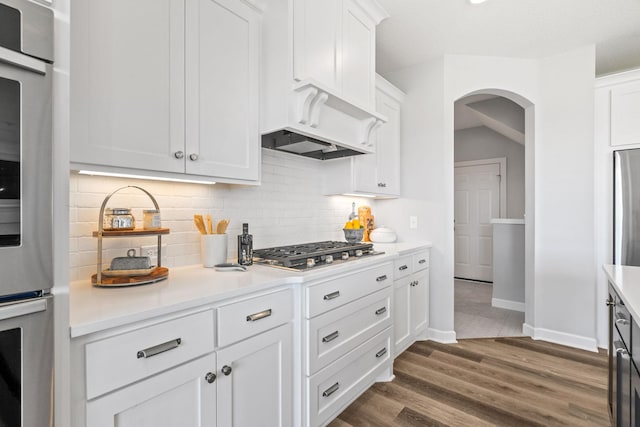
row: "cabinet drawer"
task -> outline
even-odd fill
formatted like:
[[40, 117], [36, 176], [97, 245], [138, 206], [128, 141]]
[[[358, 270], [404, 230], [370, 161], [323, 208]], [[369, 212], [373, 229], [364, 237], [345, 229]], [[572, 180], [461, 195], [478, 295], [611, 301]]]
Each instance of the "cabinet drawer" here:
[[621, 337], [624, 341], [625, 345], [627, 349], [631, 349], [631, 326], [632, 320], [629, 312], [624, 303], [616, 293], [615, 296], [615, 303], [613, 313], [613, 321], [620, 334]]
[[171, 320], [91, 343], [85, 346], [86, 366], [87, 400], [120, 387], [139, 380], [210, 352], [214, 351], [214, 322], [213, 309]]
[[389, 366], [391, 349], [390, 328], [388, 328], [327, 368], [306, 380], [308, 401], [307, 406], [308, 410], [306, 417], [307, 425], [312, 426], [324, 425], [330, 418], [334, 416], [375, 382], [376, 378], [385, 368]]
[[372, 294], [310, 320], [306, 320], [307, 349], [306, 354], [306, 375], [310, 375], [352, 350], [378, 333], [391, 325], [391, 297], [392, 287]]
[[425, 250], [417, 253], [412, 256], [413, 270], [415, 272], [429, 268], [429, 251]]
[[217, 310], [218, 320], [218, 346], [223, 347], [286, 323], [293, 318], [293, 292], [290, 288], [280, 291], [220, 306]]
[[309, 286], [305, 290], [305, 297], [306, 305], [305, 314], [306, 318], [311, 318], [335, 308], [342, 306], [361, 297], [372, 293], [391, 285], [393, 281], [393, 272], [391, 263], [387, 263], [330, 280]]
[[396, 280], [400, 278], [406, 277], [412, 273], [413, 263], [412, 256], [404, 256], [394, 261], [394, 279]]

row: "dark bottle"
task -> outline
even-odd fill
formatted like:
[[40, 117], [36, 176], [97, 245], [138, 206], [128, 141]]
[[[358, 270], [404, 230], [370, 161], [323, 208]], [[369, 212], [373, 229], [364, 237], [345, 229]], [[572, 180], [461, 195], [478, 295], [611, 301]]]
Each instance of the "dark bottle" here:
[[237, 260], [238, 264], [243, 265], [253, 265], [253, 236], [248, 233], [248, 223], [243, 223], [243, 231], [241, 235], [238, 235], [237, 256]]

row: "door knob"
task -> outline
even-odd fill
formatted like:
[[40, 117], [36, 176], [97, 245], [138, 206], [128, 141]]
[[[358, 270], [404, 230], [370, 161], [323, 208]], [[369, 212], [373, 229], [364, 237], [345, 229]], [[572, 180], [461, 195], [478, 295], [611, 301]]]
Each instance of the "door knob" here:
[[184, 158], [184, 152], [182, 151], [178, 151], [174, 153], [175, 158], [180, 159]]
[[226, 365], [222, 367], [221, 372], [226, 376], [230, 375], [232, 371], [232, 368], [230, 366]]
[[217, 378], [215, 374], [211, 372], [210, 372], [205, 375], [205, 380], [210, 384], [214, 382], [215, 382], [216, 378]]

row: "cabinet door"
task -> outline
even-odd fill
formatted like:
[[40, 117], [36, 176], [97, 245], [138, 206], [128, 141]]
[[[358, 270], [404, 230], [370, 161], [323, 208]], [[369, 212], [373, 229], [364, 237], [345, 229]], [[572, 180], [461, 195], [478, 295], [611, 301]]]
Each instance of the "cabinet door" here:
[[292, 354], [292, 327], [290, 323], [218, 351], [218, 426], [291, 426], [293, 421], [292, 408], [293, 369]]
[[340, 55], [341, 59], [342, 93], [343, 97], [348, 100], [372, 109], [375, 105], [375, 24], [364, 12], [354, 0], [344, 0], [343, 4], [342, 27], [342, 47]]
[[640, 122], [638, 118], [640, 115], [640, 81], [618, 86], [611, 90], [611, 145], [614, 146], [640, 143]]
[[184, 159], [176, 158], [175, 153], [184, 151], [184, 2], [180, 0], [85, 0], [73, 3], [71, 72], [74, 78], [71, 87], [71, 162], [174, 172], [184, 172]]
[[375, 136], [375, 154], [369, 154], [357, 156], [353, 159], [354, 165], [354, 185], [356, 191], [384, 195], [400, 195], [400, 135], [401, 103], [381, 90], [376, 90], [376, 111], [386, 116], [389, 120], [380, 127]]
[[630, 395], [631, 403], [631, 414], [630, 418], [631, 422], [630, 426], [640, 426], [640, 375], [634, 365], [632, 363], [631, 368], [631, 397]]
[[339, 91], [340, 85], [339, 71], [340, 67], [338, 52], [341, 29], [342, 0], [327, 0], [323, 1], [311, 0], [299, 0], [293, 2], [294, 12], [294, 37], [293, 41], [294, 55], [293, 63], [294, 67], [294, 78], [298, 80], [313, 79], [333, 90]]
[[411, 336], [410, 289], [411, 278], [407, 277], [395, 282], [394, 287], [394, 306], [393, 310], [394, 314], [394, 357], [396, 357], [407, 347], [411, 344]]
[[196, 0], [186, 2], [186, 172], [190, 174], [254, 181], [259, 180], [260, 149], [261, 145], [258, 119], [259, 45], [260, 28], [258, 13], [239, 0]]
[[91, 401], [87, 402], [87, 426], [96, 427], [170, 427], [178, 426], [187, 427], [216, 426], [216, 385], [207, 374], [215, 372], [216, 359], [213, 353], [190, 362]]
[[376, 154], [377, 163], [376, 168], [377, 173], [376, 180], [377, 192], [390, 195], [400, 195], [400, 134], [401, 106], [399, 102], [382, 92], [378, 91], [377, 94], [376, 110], [387, 117], [389, 121], [380, 127], [377, 133]]
[[411, 333], [414, 337], [414, 338], [426, 328], [428, 320], [428, 307], [429, 303], [428, 299], [429, 291], [429, 283], [428, 270], [412, 275], [412, 285], [410, 289], [410, 302], [411, 324]]

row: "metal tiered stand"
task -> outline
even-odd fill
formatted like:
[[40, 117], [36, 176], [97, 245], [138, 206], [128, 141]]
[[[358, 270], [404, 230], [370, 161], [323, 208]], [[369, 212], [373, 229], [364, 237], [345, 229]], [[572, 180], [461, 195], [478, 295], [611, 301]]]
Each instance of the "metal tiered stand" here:
[[[150, 230], [143, 229], [125, 230], [105, 230], [103, 225], [105, 208], [110, 198], [116, 193], [127, 188], [134, 188], [143, 192], [150, 198], [154, 205], [155, 209], [159, 210], [159, 206], [156, 200], [149, 192], [142, 188], [137, 186], [126, 186], [118, 189], [107, 196], [104, 200], [101, 206], [98, 223], [99, 227], [98, 231], [93, 231], [93, 236], [98, 238], [97, 253], [97, 273], [91, 277], [92, 282], [95, 286], [108, 287], [119, 287], [132, 286], [157, 282], [168, 278], [169, 269], [161, 265], [161, 257], [162, 235], [170, 234], [170, 229], [166, 228], [162, 228]], [[133, 237], [152, 236], [157, 235], [157, 266], [147, 273], [140, 275], [139, 272], [128, 274], [126, 270], [119, 274], [106, 276], [103, 271], [102, 260], [102, 239], [113, 237]]]

